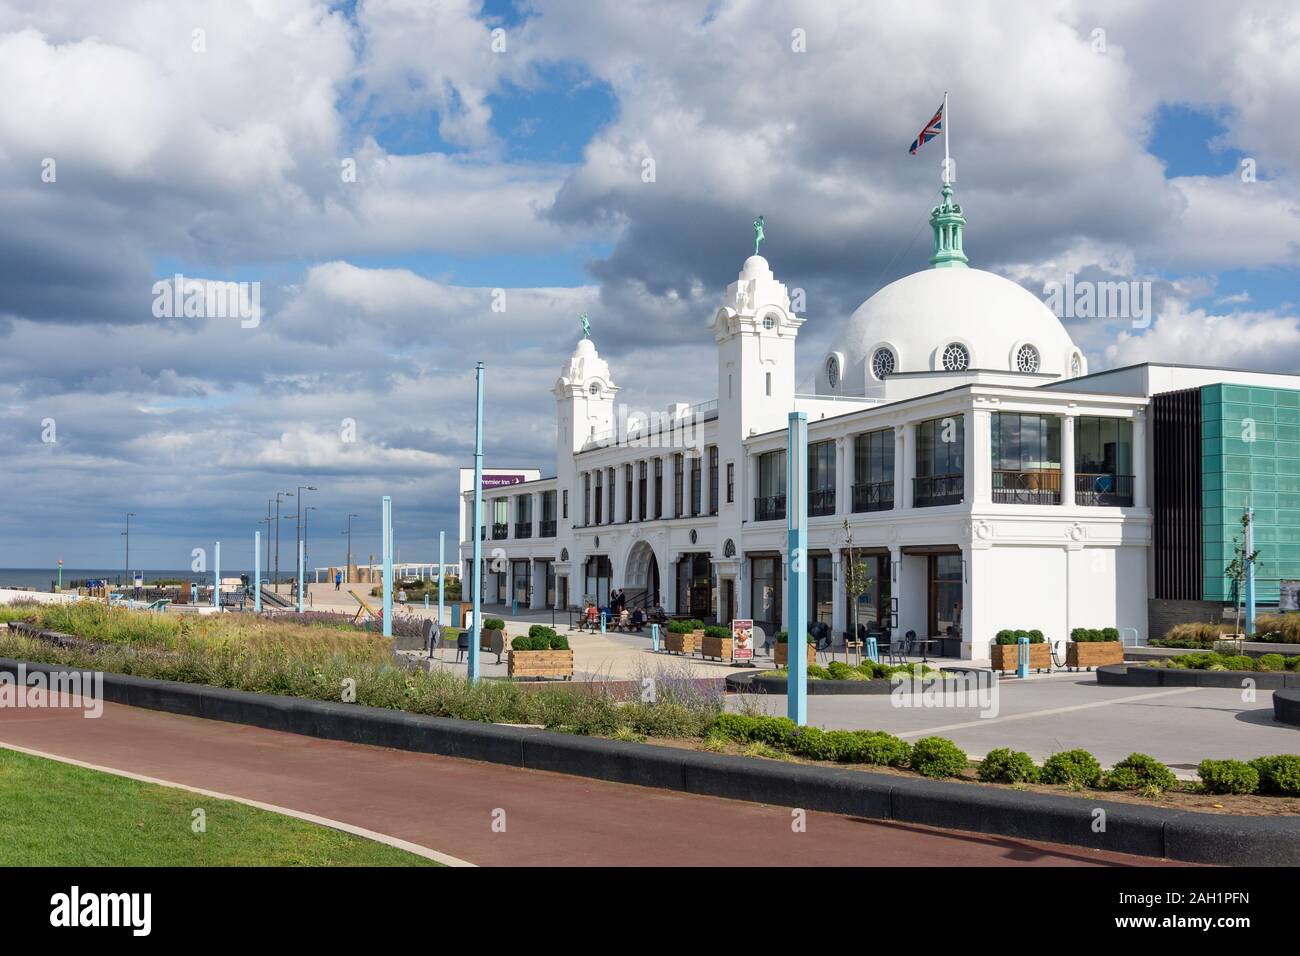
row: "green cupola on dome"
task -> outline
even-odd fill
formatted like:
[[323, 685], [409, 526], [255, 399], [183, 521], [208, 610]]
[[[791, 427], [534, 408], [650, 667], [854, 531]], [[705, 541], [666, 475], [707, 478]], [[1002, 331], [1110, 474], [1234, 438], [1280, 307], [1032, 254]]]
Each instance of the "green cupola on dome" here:
[[963, 230], [966, 223], [960, 204], [953, 200], [953, 190], [949, 182], [945, 182], [942, 187], [943, 201], [933, 208], [930, 219], [933, 235], [933, 243], [932, 254], [928, 262], [935, 268], [967, 268], [968, 260], [963, 250]]

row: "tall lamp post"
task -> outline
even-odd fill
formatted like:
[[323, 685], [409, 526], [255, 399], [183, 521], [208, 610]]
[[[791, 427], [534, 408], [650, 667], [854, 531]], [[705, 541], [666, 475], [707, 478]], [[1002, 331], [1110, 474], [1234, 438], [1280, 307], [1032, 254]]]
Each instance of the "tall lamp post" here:
[[293, 497], [295, 492], [289, 491], [284, 492], [277, 492], [275, 499], [275, 549], [274, 572], [274, 585], [278, 594], [279, 580], [280, 530], [280, 504], [282, 499], [286, 497]]
[[[302, 529], [302, 495], [304, 490], [311, 491], [319, 490], [312, 486], [297, 486], [297, 519], [295, 529], [296, 541], [296, 545], [301, 545], [303, 540]], [[303, 549], [299, 546], [299, 552]]]
[[345, 533], [347, 536], [347, 556], [345, 565], [344, 576], [348, 584], [353, 582], [350, 581], [351, 558], [352, 556], [351, 543], [351, 519], [360, 516], [356, 514], [347, 514], [347, 527]]
[[271, 552], [270, 552], [272, 525], [272, 509], [273, 499], [268, 499], [267, 515], [264, 521], [266, 525], [265, 555], [264, 570], [269, 573], [271, 565]]
[[302, 535], [302, 548], [304, 557], [303, 570], [305, 576], [306, 568], [306, 562], [309, 556], [307, 544], [308, 513], [312, 510], [319, 510], [314, 506], [308, 506], [304, 508], [303, 516]]
[[382, 539], [383, 581], [382, 593], [383, 603], [383, 637], [392, 637], [392, 578], [393, 568], [391, 496], [383, 496], [381, 517], [382, 527]]
[[807, 417], [806, 412], [790, 412], [788, 419], [787, 473], [786, 492], [788, 529], [787, 546], [787, 617], [788, 717], [797, 725], [807, 724], [807, 650], [806, 631], [807, 575], [806, 564], [807, 542]]
[[481, 620], [481, 540], [480, 529], [482, 522], [482, 488], [484, 363], [480, 361], [476, 363], [476, 405], [474, 471], [474, 492], [472, 542], [472, 559], [473, 563], [472, 586], [473, 590], [472, 603], [473, 611], [472, 630], [468, 653], [468, 679], [475, 683], [479, 678], [479, 651]]
[[126, 519], [125, 530], [122, 534], [125, 536], [125, 566], [124, 571], [126, 578], [125, 586], [130, 580], [129, 540], [130, 522], [130, 518], [136, 516], [136, 513], [126, 513], [125, 518]]

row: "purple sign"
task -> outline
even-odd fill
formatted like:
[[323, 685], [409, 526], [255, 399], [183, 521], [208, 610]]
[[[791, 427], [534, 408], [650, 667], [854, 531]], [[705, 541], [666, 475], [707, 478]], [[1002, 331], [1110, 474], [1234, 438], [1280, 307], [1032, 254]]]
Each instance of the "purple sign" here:
[[522, 483], [526, 480], [524, 475], [516, 474], [511, 475], [503, 474], [496, 474], [488, 475], [484, 474], [482, 478], [482, 487], [486, 489], [498, 488]]

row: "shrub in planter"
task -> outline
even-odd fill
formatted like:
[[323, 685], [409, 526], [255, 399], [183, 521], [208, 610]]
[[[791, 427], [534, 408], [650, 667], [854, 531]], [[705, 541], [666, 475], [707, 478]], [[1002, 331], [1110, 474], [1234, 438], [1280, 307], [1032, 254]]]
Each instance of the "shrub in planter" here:
[[730, 629], [722, 626], [706, 626], [704, 629], [704, 635], [713, 638], [729, 639], [731, 635]]
[[1072, 642], [1066, 646], [1066, 666], [1072, 668], [1085, 667], [1090, 668], [1110, 664], [1123, 663], [1124, 653], [1118, 630], [1114, 628], [1093, 629], [1089, 628], [1076, 628], [1071, 631]]
[[569, 650], [570, 646], [566, 636], [552, 632], [549, 636], [549, 650]]
[[1272, 653], [1263, 655], [1255, 660], [1255, 666], [1257, 670], [1264, 671], [1283, 671], [1286, 667], [1286, 659], [1283, 655], [1275, 653]]
[[[778, 644], [784, 644], [788, 643], [789, 637], [787, 630], [782, 630], [776, 635], [775, 642]], [[815, 638], [810, 634], [806, 634], [806, 642], [810, 644], [815, 644]]]
[[830, 678], [836, 680], [860, 680], [867, 679], [865, 675], [859, 669], [852, 667], [846, 663], [841, 661], [831, 661], [825, 668], [828, 673]]
[[807, 670], [807, 674], [810, 679], [832, 679], [832, 675], [831, 671], [824, 667], [814, 664], [809, 664]]
[[853, 740], [844, 759], [849, 762], [875, 764], [897, 767], [907, 766], [912, 757], [912, 746], [894, 735], [881, 731], [852, 731]]
[[989, 752], [977, 767], [977, 775], [980, 780], [987, 782], [1011, 783], [1034, 782], [1038, 779], [1039, 771], [1029, 754], [1004, 748], [999, 748]]
[[1246, 763], [1235, 760], [1207, 760], [1202, 761], [1198, 767], [1198, 774], [1207, 793], [1216, 794], [1251, 794], [1258, 790], [1260, 783], [1260, 775], [1258, 770]]
[[1040, 772], [1040, 781], [1046, 783], [1082, 787], [1090, 787], [1095, 786], [1102, 773], [1099, 761], [1089, 752], [1080, 748], [1051, 755], [1045, 762]]
[[1246, 655], [1230, 655], [1222, 658], [1221, 662], [1224, 668], [1228, 670], [1241, 671], [1251, 671], [1255, 670], [1255, 664], [1254, 659]]
[[685, 634], [692, 633], [694, 629], [691, 621], [681, 620], [671, 620], [667, 626], [667, 632], [675, 634]]
[[834, 732], [825, 732], [818, 728], [802, 726], [797, 728], [795, 732], [788, 737], [788, 747], [795, 755], [815, 760], [834, 760], [836, 756]]
[[1019, 652], [1018, 647], [1021, 636], [1027, 638], [1030, 645], [1029, 658], [1029, 668], [1040, 670], [1051, 667], [1050, 649], [1046, 644], [1044, 634], [1039, 630], [1005, 629], [997, 632], [991, 652], [991, 665], [994, 670], [1006, 672], [1017, 669]]
[[1163, 792], [1176, 786], [1177, 778], [1167, 766], [1149, 755], [1134, 753], [1117, 764], [1104, 777], [1104, 783], [1107, 789], [1115, 790], [1136, 791], [1149, 790], [1157, 792]]
[[483, 629], [490, 630], [504, 630], [506, 626], [504, 619], [494, 618], [485, 618], [482, 623]]
[[1164, 640], [1191, 641], [1195, 642], [1210, 643], [1221, 638], [1221, 628], [1217, 625], [1206, 623], [1182, 623], [1171, 628], [1164, 634]]
[[547, 636], [548, 638], [552, 635], [556, 633], [553, 629], [541, 624], [535, 624], [529, 627], [528, 634], [529, 637]]
[[1300, 615], [1292, 614], [1268, 614], [1257, 617], [1255, 635], [1256, 639], [1280, 643], [1300, 643]]
[[1261, 792], [1284, 795], [1293, 795], [1300, 794], [1300, 755], [1288, 754], [1259, 757], [1251, 761], [1249, 765], [1258, 772], [1260, 780], [1259, 788]]
[[920, 738], [913, 746], [910, 762], [913, 769], [925, 776], [937, 778], [956, 776], [966, 769], [968, 761], [965, 753], [951, 740], [935, 736]]
[[1045, 638], [1040, 630], [1027, 631], [1027, 630], [1005, 629], [998, 632], [995, 637], [995, 643], [1002, 646], [1018, 644], [1021, 637], [1027, 637], [1030, 644], [1040, 644], [1045, 642]]

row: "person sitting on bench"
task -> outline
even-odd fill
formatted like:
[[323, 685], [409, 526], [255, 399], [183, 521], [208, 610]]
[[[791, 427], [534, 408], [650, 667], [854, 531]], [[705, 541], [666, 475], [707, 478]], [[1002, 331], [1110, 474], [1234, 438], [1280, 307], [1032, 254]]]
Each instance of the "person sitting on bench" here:
[[645, 623], [645, 615], [642, 608], [638, 607], [632, 611], [630, 622], [630, 629], [639, 632], [643, 630]]

